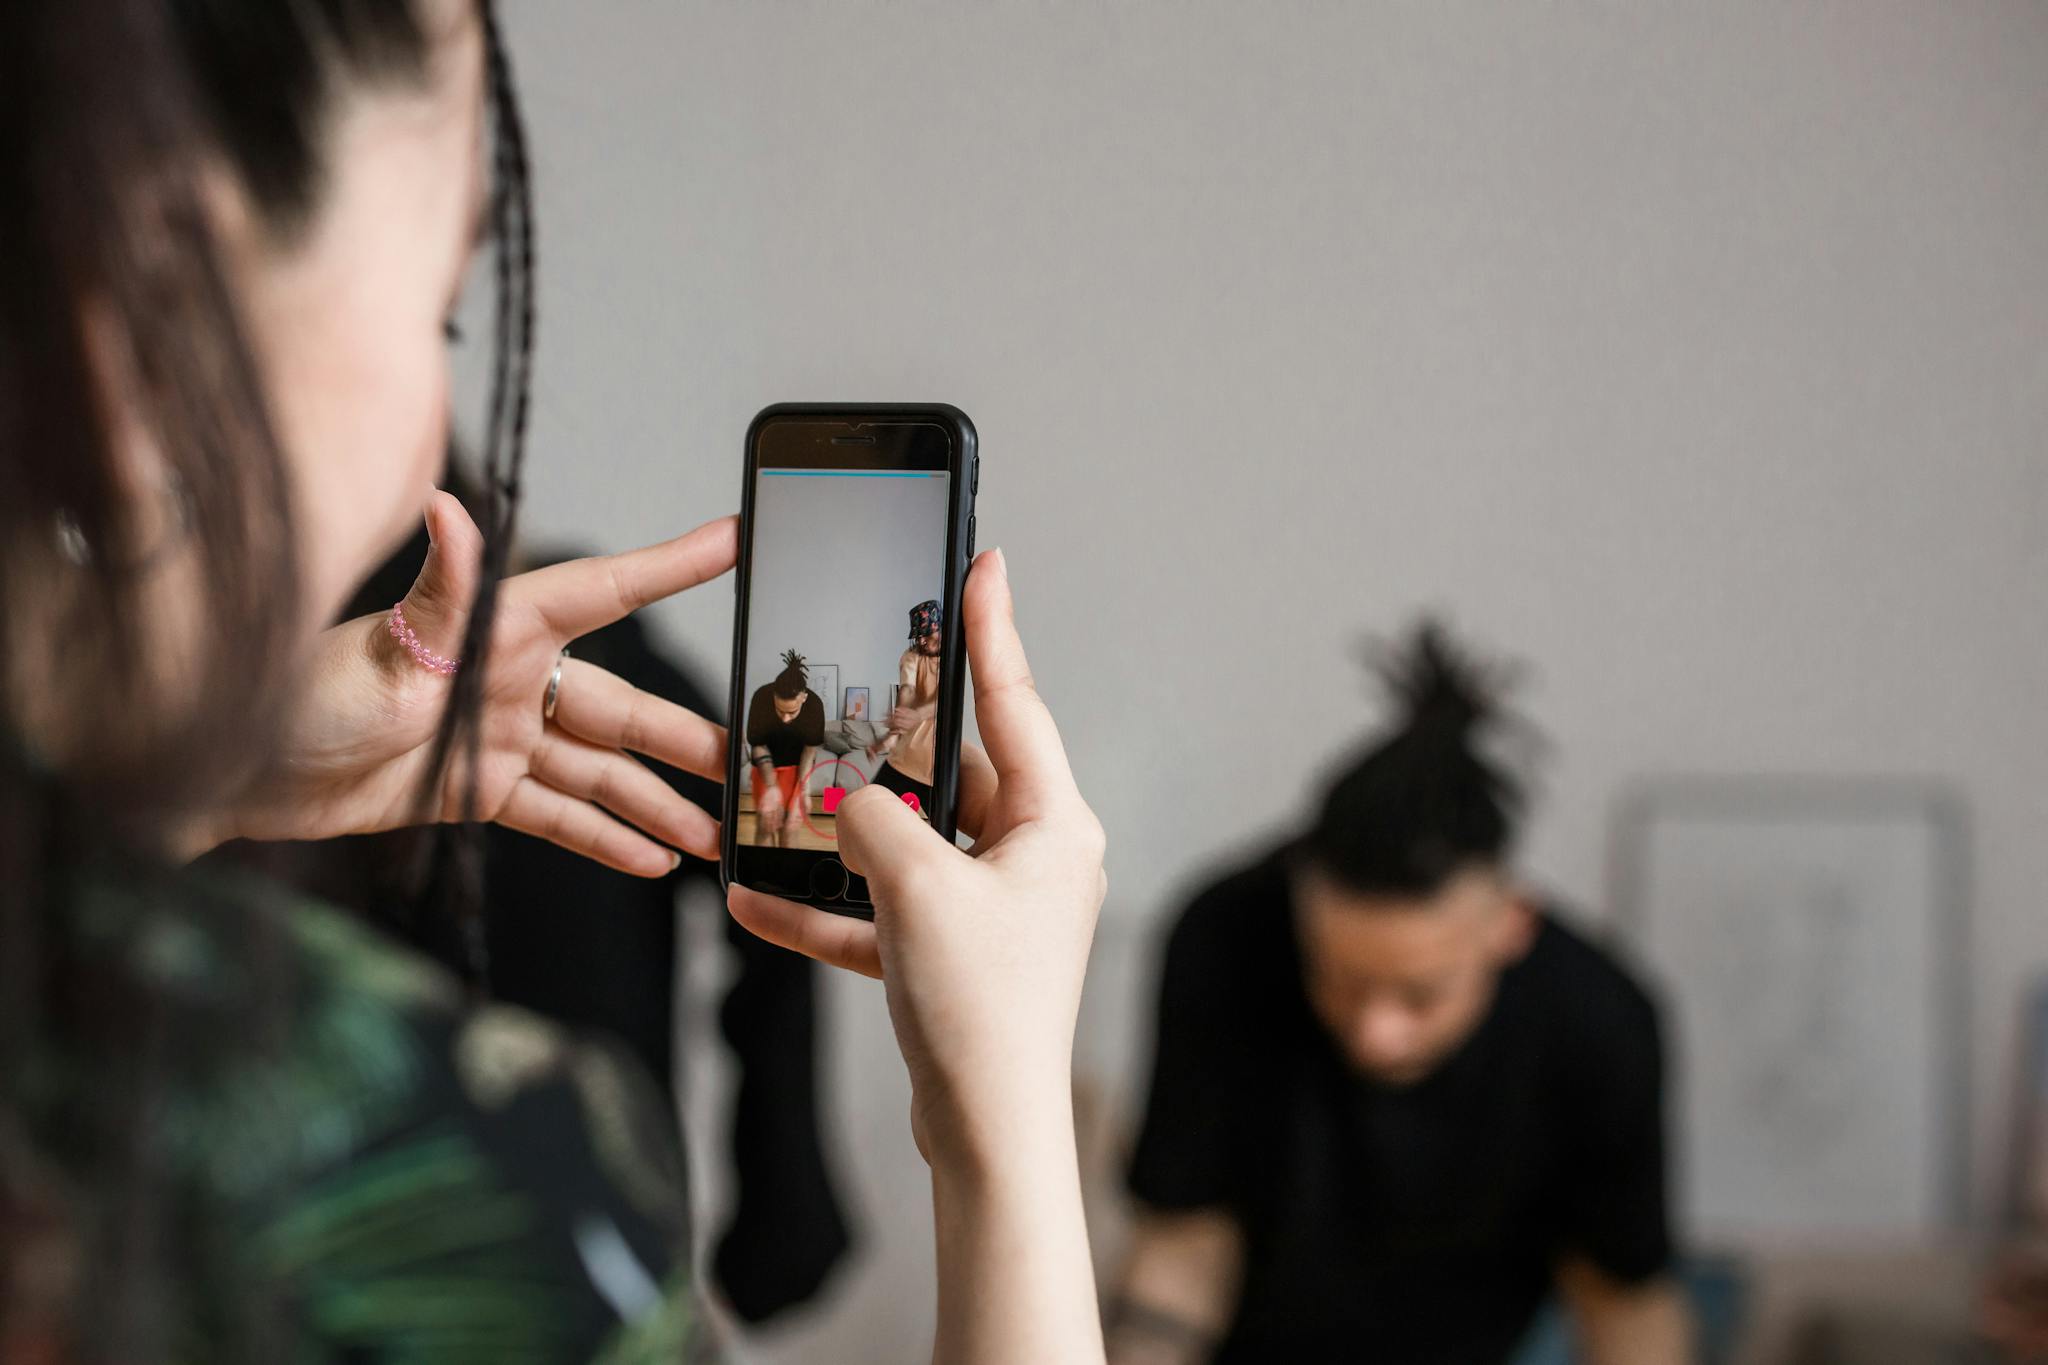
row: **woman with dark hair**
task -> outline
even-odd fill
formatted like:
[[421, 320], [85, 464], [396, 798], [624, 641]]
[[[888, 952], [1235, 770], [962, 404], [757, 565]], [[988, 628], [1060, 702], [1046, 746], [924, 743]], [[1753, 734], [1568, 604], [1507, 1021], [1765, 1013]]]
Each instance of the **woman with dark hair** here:
[[[533, 329], [527, 159], [507, 62], [490, 11], [473, 0], [12, 0], [0, 9], [0, 773], [0, 1354], [9, 1361], [682, 1359], [706, 1347], [688, 1278], [686, 1210], [673, 1125], [636, 1071], [603, 1049], [471, 998], [423, 961], [267, 883], [183, 867], [227, 837], [314, 838], [449, 821], [434, 884], [476, 931], [475, 826], [494, 820], [643, 876], [716, 848], [716, 823], [627, 755], [630, 749], [704, 775], [723, 769], [724, 732], [565, 653], [574, 637], [731, 567], [736, 536], [730, 518], [652, 548], [504, 577], [520, 486]], [[876, 891], [872, 926], [735, 891], [733, 913], [762, 936], [884, 979], [914, 1087], [913, 1129], [932, 1166], [940, 1252], [939, 1350], [946, 1359], [1084, 1359], [1099, 1353], [1067, 1106], [1072, 1024], [1101, 881], [1099, 836], [1024, 668], [999, 555], [972, 573], [966, 623], [992, 760], [967, 760], [962, 823], [981, 836], [971, 859], [883, 800], [842, 808], [843, 850]], [[430, 482], [445, 444], [449, 385], [442, 333], [476, 242], [494, 237], [496, 304], [481, 527]], [[422, 506], [433, 547], [418, 580], [390, 611], [322, 630], [365, 574], [416, 525]]]

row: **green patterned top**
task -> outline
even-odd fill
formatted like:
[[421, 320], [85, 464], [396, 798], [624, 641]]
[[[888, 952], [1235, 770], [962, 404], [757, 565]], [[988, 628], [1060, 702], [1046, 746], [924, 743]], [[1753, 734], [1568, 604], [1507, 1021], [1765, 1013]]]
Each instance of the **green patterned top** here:
[[27, 1108], [62, 1153], [65, 1134], [114, 1128], [97, 1117], [140, 1127], [174, 1245], [153, 1320], [173, 1359], [194, 1363], [251, 1358], [319, 1365], [700, 1361], [714, 1356], [690, 1282], [685, 1182], [674, 1115], [628, 1057], [508, 1006], [471, 1006], [451, 977], [363, 925], [268, 883], [214, 875], [84, 880], [74, 898], [76, 940], [91, 959], [151, 1000], [145, 1060], [54, 1053], [31, 1075]]

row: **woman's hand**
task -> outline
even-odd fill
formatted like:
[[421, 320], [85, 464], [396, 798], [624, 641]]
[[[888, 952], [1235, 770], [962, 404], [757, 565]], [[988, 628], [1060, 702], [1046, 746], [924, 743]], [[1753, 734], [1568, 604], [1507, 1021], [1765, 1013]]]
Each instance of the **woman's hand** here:
[[938, 1160], [937, 1146], [979, 1151], [1024, 1109], [1048, 1103], [1055, 1114], [1067, 1111], [1073, 1028], [1095, 918], [1105, 892], [1102, 829], [1075, 787], [1053, 719], [1035, 690], [1015, 627], [1007, 575], [998, 551], [979, 557], [965, 589], [965, 622], [978, 721], [989, 752], [962, 749], [960, 824], [979, 840], [971, 854], [959, 850], [884, 788], [869, 785], [849, 795], [838, 808], [840, 851], [848, 867], [867, 879], [876, 909], [873, 924], [802, 906], [735, 886], [728, 897], [733, 914], [753, 933], [824, 961], [883, 979], [896, 1032], [913, 1080], [914, 1130], [927, 1159]]
[[[485, 677], [476, 794], [478, 816], [545, 838], [624, 872], [658, 877], [676, 866], [675, 848], [710, 859], [717, 857], [718, 823], [637, 761], [629, 750], [722, 782], [727, 738], [720, 727], [582, 660], [564, 659], [554, 717], [545, 721], [542, 705], [561, 650], [573, 640], [652, 602], [720, 576], [736, 562], [736, 520], [726, 517], [671, 541], [624, 554], [570, 561], [506, 579], [501, 586]], [[421, 786], [453, 681], [420, 665], [388, 631], [389, 612], [334, 626], [320, 637], [279, 755], [220, 823], [219, 838], [314, 839], [462, 817], [464, 767], [454, 761], [421, 810]], [[436, 492], [425, 514], [432, 549], [403, 605], [406, 619], [427, 649], [450, 658], [458, 652], [480, 574], [482, 537], [455, 497]]]
[[1101, 827], [1076, 790], [1053, 720], [1036, 693], [1014, 625], [1006, 567], [998, 550], [979, 558], [968, 580], [964, 612], [978, 719], [989, 753], [962, 749], [961, 825], [979, 838], [973, 853], [963, 853], [884, 789], [870, 786], [848, 796], [839, 809], [840, 851], [848, 867], [867, 878], [876, 911], [871, 924], [733, 887], [728, 900], [735, 918], [758, 935], [830, 963], [883, 978], [893, 1025], [912, 1080], [912, 1133], [933, 1170], [938, 1306], [934, 1360], [992, 1365], [1100, 1362], [1103, 1349], [1082, 1204], [1071, 1104], [1071, 1052], [1083, 976], [1097, 913], [1106, 890]]

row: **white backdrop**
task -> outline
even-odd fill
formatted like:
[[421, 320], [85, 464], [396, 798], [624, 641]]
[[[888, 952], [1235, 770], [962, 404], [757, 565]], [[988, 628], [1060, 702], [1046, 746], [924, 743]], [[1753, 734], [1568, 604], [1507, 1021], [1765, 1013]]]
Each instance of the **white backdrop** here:
[[[1198, 869], [1300, 814], [1316, 763], [1368, 721], [1355, 643], [1430, 604], [1537, 670], [1526, 702], [1555, 745], [1526, 853], [1534, 874], [1599, 911], [1613, 795], [1642, 771], [1907, 773], [1948, 781], [1973, 808], [1973, 1081], [1981, 1171], [1992, 1171], [2017, 990], [2048, 960], [2048, 648], [2039, 619], [2048, 552], [2048, 7], [2031, 0], [1734, 0], [1721, 4], [1126, 1], [796, 0], [511, 0], [506, 9], [536, 140], [542, 285], [531, 518], [545, 529], [621, 545], [657, 538], [736, 506], [744, 426], [770, 400], [932, 398], [962, 405], [982, 434], [981, 545], [1006, 548], [1036, 669], [1111, 838], [1112, 923], [1141, 931]], [[777, 1359], [907, 1359], [927, 1318], [921, 1188], [876, 994], [849, 982], [835, 999], [844, 1157], [870, 1215], [867, 1260], [829, 1307], [838, 1353], [792, 1339]], [[666, 636], [722, 673], [731, 598], [718, 588], [661, 610]], [[1130, 1027], [1129, 994], [1092, 1004], [1098, 1041]]]
[[[839, 687], [870, 687], [870, 717], [884, 717], [903, 651], [908, 647], [909, 609], [922, 601], [942, 597], [948, 479], [810, 476], [762, 478], [758, 501], [746, 694], [781, 672], [783, 651], [794, 648], [813, 664], [837, 664]], [[839, 717], [843, 697], [821, 695], [828, 720]]]

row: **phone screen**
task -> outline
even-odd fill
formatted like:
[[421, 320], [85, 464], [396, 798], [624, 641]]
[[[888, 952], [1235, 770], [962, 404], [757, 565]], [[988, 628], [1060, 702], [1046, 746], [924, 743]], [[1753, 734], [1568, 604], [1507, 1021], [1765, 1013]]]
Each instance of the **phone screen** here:
[[738, 846], [831, 852], [837, 849], [836, 817], [840, 801], [862, 786], [883, 785], [928, 821], [932, 818], [942, 716], [941, 663], [952, 622], [946, 618], [947, 540], [953, 489], [941, 442], [936, 457], [916, 443], [825, 435], [761, 445], [753, 475], [750, 562], [735, 742], [741, 746], [734, 837]]

